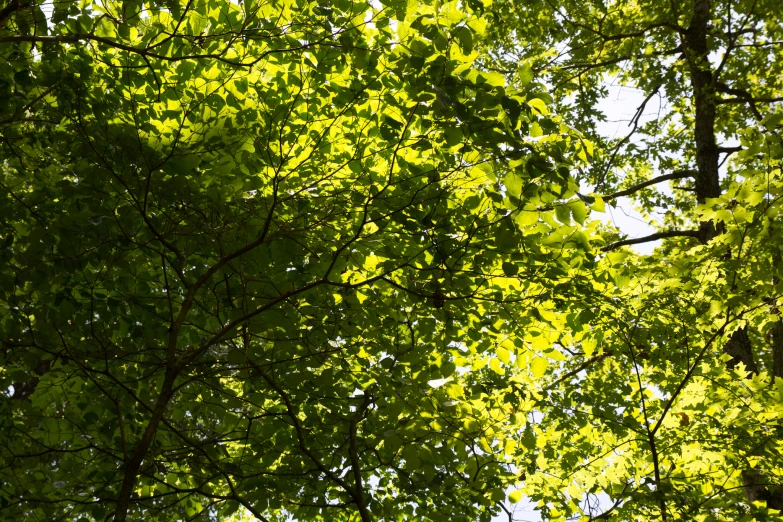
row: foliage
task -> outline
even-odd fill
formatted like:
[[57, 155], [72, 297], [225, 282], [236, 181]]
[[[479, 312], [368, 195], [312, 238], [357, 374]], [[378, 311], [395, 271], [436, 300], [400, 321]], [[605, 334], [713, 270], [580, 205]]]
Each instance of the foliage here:
[[[783, 332], [779, 316], [781, 178], [779, 25], [773, 1], [662, 6], [654, 2], [479, 2], [157, 1], [25, 3], [13, 0], [0, 9], [0, 52], [11, 66], [0, 70], [0, 242], [0, 373], [3, 395], [0, 440], [0, 519], [151, 520], [237, 519], [284, 520], [488, 520], [527, 496], [547, 520], [733, 520], [772, 517], [782, 507], [781, 423]], [[593, 218], [626, 194], [648, 215], [665, 211], [654, 255], [635, 255], [616, 231]], [[627, 138], [607, 140], [598, 131], [600, 101], [610, 75], [646, 93]], [[665, 101], [659, 118], [646, 123], [640, 117], [656, 94]], [[655, 187], [673, 180], [675, 192]]]
[[[778, 516], [783, 506], [780, 398], [783, 369], [783, 329], [779, 320], [781, 158], [783, 151], [778, 130], [782, 98], [779, 13], [775, 2], [596, 2], [497, 2], [491, 7], [495, 19], [482, 56], [483, 67], [505, 73], [512, 85], [547, 84], [557, 112], [594, 142], [594, 154], [589, 164], [575, 170], [581, 189], [599, 204], [613, 205], [628, 195], [642, 214], [658, 221], [659, 233], [627, 240], [607, 230], [603, 256], [593, 273], [593, 286], [603, 297], [573, 305], [552, 323], [554, 328], [575, 330], [568, 314], [583, 317], [589, 343], [563, 345], [569, 357], [544, 377], [529, 428], [535, 434], [536, 450], [523, 458], [529, 469], [522, 491], [539, 502], [545, 519], [591, 517], [616, 520], [751, 520]], [[601, 134], [602, 104], [611, 82], [640, 93], [641, 105], [630, 109], [627, 133], [611, 139]], [[637, 256], [623, 246], [664, 239], [652, 256]]]
[[[241, 5], [193, 0], [186, 3], [57, 3], [47, 21], [40, 5], [9, 4], [3, 11], [2, 52], [14, 70], [3, 69], [2, 264], [1, 313], [3, 386], [1, 510], [5, 519], [182, 519], [226, 517], [242, 506], [261, 520], [487, 519], [511, 479], [500, 428], [507, 415], [499, 360], [482, 370], [493, 342], [482, 333], [507, 327], [498, 317], [506, 305], [533, 299], [553, 286], [546, 273], [589, 263], [587, 236], [572, 229], [539, 243], [549, 226], [523, 238], [508, 199], [551, 204], [576, 193], [566, 164], [585, 144], [550, 116], [537, 91], [505, 90], [502, 76], [472, 70], [472, 42], [485, 25], [469, 6], [393, 3], [248, 2]], [[530, 124], [560, 127], [559, 139], [538, 144], [527, 138]], [[570, 242], [573, 258], [550, 256]]]

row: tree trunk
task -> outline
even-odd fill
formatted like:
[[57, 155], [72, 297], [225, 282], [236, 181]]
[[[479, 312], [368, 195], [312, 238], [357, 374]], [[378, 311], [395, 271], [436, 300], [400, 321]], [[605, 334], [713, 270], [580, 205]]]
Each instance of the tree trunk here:
[[766, 502], [768, 508], [779, 510], [783, 510], [783, 488], [779, 486], [769, 484], [769, 479], [764, 475], [755, 469], [743, 470], [742, 476], [745, 492], [749, 502], [760, 501]]
[[[706, 199], [720, 196], [719, 173], [719, 153], [715, 137], [716, 101], [716, 88], [708, 57], [709, 52], [707, 40], [710, 17], [710, 0], [696, 0], [693, 17], [683, 43], [690, 71], [694, 98], [695, 120], [694, 136], [696, 148], [696, 158], [697, 170], [695, 180], [695, 192], [699, 203], [704, 203]], [[711, 239], [717, 235], [714, 225], [710, 221], [700, 223], [704, 241]]]
[[[715, 136], [716, 108], [716, 87], [715, 80], [708, 57], [709, 51], [707, 39], [711, 14], [710, 0], [696, 0], [693, 15], [683, 43], [690, 71], [695, 107], [694, 137], [696, 148], [697, 172], [695, 178], [695, 191], [698, 203], [704, 203], [707, 199], [719, 197], [721, 193], [719, 173], [719, 152]], [[743, 362], [747, 370], [753, 372], [757, 371], [750, 340], [743, 327], [733, 333], [729, 341], [724, 347], [724, 352], [730, 355], [729, 367], [734, 368], [739, 362]], [[716, 237], [720, 231], [713, 221], [702, 221], [700, 225], [701, 238], [704, 243]]]
[[[711, 14], [710, 0], [696, 0], [689, 28], [686, 32], [683, 44], [690, 71], [695, 107], [694, 137], [696, 148], [697, 173], [695, 179], [695, 191], [699, 204], [707, 200], [721, 195], [719, 172], [719, 152], [715, 136], [716, 104], [716, 83], [708, 58], [709, 50], [707, 39]], [[761, 500], [766, 501], [769, 508], [783, 509], [783, 488], [772, 488], [767, 485], [768, 479], [754, 468], [742, 471], [744, 489], [749, 502]], [[744, 327], [735, 331], [724, 347], [724, 352], [730, 355], [729, 368], [735, 368], [741, 361], [749, 372], [756, 373], [758, 369], [747, 332]], [[781, 346], [775, 346], [775, 365], [783, 371], [783, 325], [777, 322], [773, 336]], [[701, 240], [706, 243], [720, 234], [720, 226], [711, 221], [702, 221], [700, 225]]]
[[[783, 378], [783, 318], [778, 317], [778, 322], [776, 322], [772, 329], [772, 344], [773, 362], [772, 373], [775, 378]], [[777, 312], [778, 316], [781, 312]]]
[[723, 351], [732, 357], [727, 363], [727, 367], [731, 369], [735, 368], [740, 362], [744, 364], [746, 370], [753, 374], [758, 373], [758, 368], [754, 358], [751, 343], [745, 328], [740, 328], [734, 332], [729, 340], [724, 347]]
[[[772, 373], [774, 378], [783, 378], [783, 318], [779, 309], [776, 306], [772, 311], [773, 314], [778, 316], [778, 320], [772, 328], [772, 342], [773, 362]], [[781, 253], [778, 249], [773, 256], [773, 269], [775, 274], [781, 265]], [[778, 277], [773, 277], [773, 284], [777, 285], [779, 281]]]

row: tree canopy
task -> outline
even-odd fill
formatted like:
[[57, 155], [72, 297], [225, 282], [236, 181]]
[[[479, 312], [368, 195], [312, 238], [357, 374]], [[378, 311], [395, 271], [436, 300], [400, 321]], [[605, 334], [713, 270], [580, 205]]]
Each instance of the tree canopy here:
[[[0, 407], [0, 518], [10, 520], [338, 520], [523, 520], [516, 509], [525, 497], [545, 520], [773, 520], [783, 509], [783, 329], [780, 306], [783, 87], [782, 26], [773, 0], [677, 3], [581, 1], [248, 1], [182, 0], [49, 2], [10, 0], [0, 8], [0, 138]], [[645, 95], [624, 137], [601, 135], [601, 103], [612, 79]], [[626, 238], [599, 216], [626, 197], [661, 229], [645, 238]], [[629, 245], [662, 239], [652, 255], [637, 255]], [[657, 96], [656, 117], [643, 117]]]

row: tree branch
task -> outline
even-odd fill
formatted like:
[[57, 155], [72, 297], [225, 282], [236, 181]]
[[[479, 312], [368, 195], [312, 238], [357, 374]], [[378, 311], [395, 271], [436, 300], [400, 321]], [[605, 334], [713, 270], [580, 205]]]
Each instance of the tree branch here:
[[772, 103], [783, 102], [783, 97], [752, 97], [747, 95], [736, 98], [729, 98], [716, 101], [717, 104], [744, 103], [744, 102], [761, 103]]
[[31, 3], [20, 4], [18, 0], [13, 0], [0, 11], [0, 26], [13, 12], [21, 10], [31, 6]]
[[340, 487], [351, 497], [353, 504], [357, 506], [362, 522], [371, 522], [370, 515], [366, 508], [360, 491], [355, 489], [349, 485], [347, 481], [343, 479], [336, 474], [323, 463], [320, 458], [311, 451], [306, 444], [304, 434], [305, 430], [301, 423], [290, 397], [267, 373], [254, 365], [255, 368], [259, 371], [260, 375], [267, 383], [282, 399], [288, 415], [291, 420], [291, 424], [294, 429], [299, 446], [302, 451], [313, 463], [320, 471]]
[[355, 496], [355, 502], [361, 518], [363, 522], [368, 522], [372, 520], [370, 513], [364, 500], [364, 487], [361, 472], [357, 439], [357, 434], [358, 424], [362, 419], [371, 401], [369, 392], [365, 390], [363, 402], [361, 406], [357, 408], [356, 414], [352, 417], [349, 423], [349, 451], [351, 466], [353, 470], [356, 495]]
[[659, 176], [632, 186], [627, 189], [610, 194], [600, 196], [606, 201], [629, 195], [647, 187], [664, 181], [694, 177], [697, 172], [693, 170], [685, 170], [681, 171], [677, 171], [673, 173]]
[[626, 483], [623, 489], [618, 496], [620, 497], [614, 503], [611, 507], [602, 513], [598, 515], [590, 517], [589, 521], [608, 520], [612, 517], [614, 510], [623, 502], [622, 496], [628, 488], [630, 486]]
[[665, 231], [638, 238], [622, 240], [608, 245], [600, 249], [606, 253], [622, 246], [644, 243], [672, 237], [693, 237], [691, 238], [701, 239], [702, 235], [700, 231], [696, 230], [676, 230], [672, 231]]
[[593, 364], [600, 361], [613, 354], [614, 353], [608, 350], [603, 353], [592, 357], [586, 360], [574, 369], [566, 373], [549, 385], [545, 390], [550, 390], [561, 383], [573, 377]]
[[735, 104], [747, 104], [750, 108], [757, 120], [762, 120], [763, 116], [756, 106], [757, 103], [772, 103], [783, 102], [783, 97], [754, 97], [745, 89], [734, 88], [722, 83], [718, 83], [716, 90], [719, 92], [734, 95], [735, 98], [716, 99], [716, 105]]
[[[23, 107], [19, 113], [23, 113], [30, 109], [33, 105], [54, 91], [58, 86], [52, 86], [44, 91]], [[17, 119], [13, 117], [8, 119], [0, 121], [0, 125], [4, 125], [14, 123], [19, 123], [29, 121], [31, 120], [27, 118], [21, 118]]]

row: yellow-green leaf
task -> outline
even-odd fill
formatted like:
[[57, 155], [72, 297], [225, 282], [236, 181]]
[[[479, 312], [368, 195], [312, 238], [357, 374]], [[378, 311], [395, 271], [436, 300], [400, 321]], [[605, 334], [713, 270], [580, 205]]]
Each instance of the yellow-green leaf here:
[[547, 359], [540, 357], [536, 357], [531, 361], [530, 368], [532, 372], [535, 377], [542, 377], [546, 372], [549, 363]]

